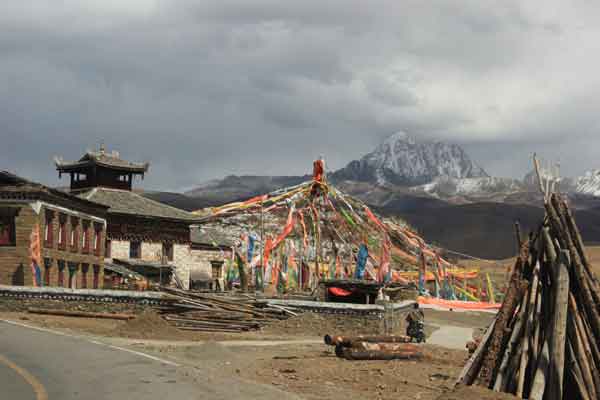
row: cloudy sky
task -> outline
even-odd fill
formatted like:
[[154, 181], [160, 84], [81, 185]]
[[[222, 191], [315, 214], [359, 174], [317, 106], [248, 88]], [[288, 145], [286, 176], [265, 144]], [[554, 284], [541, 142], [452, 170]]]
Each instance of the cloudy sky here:
[[527, 171], [533, 150], [561, 161], [566, 175], [600, 167], [600, 3], [592, 1], [518, 1], [280, 0], [96, 0], [3, 0], [0, 5], [0, 167], [49, 184], [58, 183], [51, 159], [55, 154], [71, 160], [104, 141], [109, 149], [117, 149], [126, 158], [152, 162], [144, 187], [177, 190], [232, 173], [265, 174], [302, 174], [308, 172], [312, 159], [323, 153], [332, 169], [371, 150], [383, 138], [401, 129], [419, 137], [451, 141], [464, 145], [474, 159], [493, 175], [521, 177]]

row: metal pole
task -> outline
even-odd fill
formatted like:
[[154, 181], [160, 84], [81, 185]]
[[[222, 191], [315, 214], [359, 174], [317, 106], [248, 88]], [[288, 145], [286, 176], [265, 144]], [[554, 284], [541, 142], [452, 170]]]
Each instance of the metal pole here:
[[264, 292], [264, 278], [265, 280], [264, 273], [265, 269], [264, 260], [265, 243], [264, 232], [264, 221], [263, 202], [261, 199], [260, 206], [260, 213], [261, 235], [261, 255], [260, 253], [261, 264], [260, 269], [261, 267], [261, 274], [260, 290]]

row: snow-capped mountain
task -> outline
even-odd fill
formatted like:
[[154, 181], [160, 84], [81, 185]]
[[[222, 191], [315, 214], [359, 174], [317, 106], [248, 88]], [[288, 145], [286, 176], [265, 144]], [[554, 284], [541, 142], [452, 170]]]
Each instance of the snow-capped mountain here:
[[574, 182], [574, 190], [576, 193], [583, 194], [591, 195], [596, 197], [600, 196], [600, 170], [593, 170], [588, 172], [584, 175], [575, 179]]
[[428, 183], [440, 177], [446, 177], [458, 179], [488, 177], [487, 173], [470, 159], [464, 150], [459, 145], [439, 142], [420, 141], [402, 131], [390, 136], [373, 151], [360, 159], [352, 161], [345, 167], [332, 174], [332, 179], [369, 182], [380, 185], [391, 185], [414, 186]]
[[507, 178], [488, 177], [468, 178], [459, 179], [447, 177], [440, 177], [429, 183], [411, 188], [414, 193], [420, 193], [429, 195], [438, 198], [466, 197], [477, 198], [484, 198], [496, 196], [503, 197], [525, 190], [524, 184], [515, 179]]

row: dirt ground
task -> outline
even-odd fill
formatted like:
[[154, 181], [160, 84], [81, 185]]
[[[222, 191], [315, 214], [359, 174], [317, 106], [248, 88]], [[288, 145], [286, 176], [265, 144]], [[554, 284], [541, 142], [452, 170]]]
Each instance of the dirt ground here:
[[[459, 397], [449, 397], [456, 379], [468, 357], [467, 350], [453, 350], [427, 344], [423, 345], [424, 356], [421, 360], [369, 361], [349, 361], [337, 358], [332, 347], [324, 345], [321, 341], [324, 334], [355, 333], [376, 333], [358, 318], [354, 324], [341, 321], [346, 317], [334, 317], [308, 313], [269, 326], [260, 331], [237, 334], [212, 334], [180, 331], [169, 325], [152, 311], [141, 311], [134, 320], [126, 321], [65, 317], [31, 314], [24, 312], [0, 312], [0, 319], [7, 319], [68, 332], [96, 336], [118, 338], [137, 350], [167, 356], [189, 365], [210, 365], [219, 374], [235, 374], [242, 379], [276, 386], [283, 390], [298, 394], [309, 400], [326, 398], [334, 400], [363, 399], [435, 399], [452, 400]], [[493, 314], [449, 312], [424, 310], [428, 333], [443, 325], [474, 328], [474, 335], [489, 324]], [[475, 394], [465, 398], [501, 399], [505, 397], [485, 397]], [[473, 388], [465, 388], [466, 392], [475, 393]]]

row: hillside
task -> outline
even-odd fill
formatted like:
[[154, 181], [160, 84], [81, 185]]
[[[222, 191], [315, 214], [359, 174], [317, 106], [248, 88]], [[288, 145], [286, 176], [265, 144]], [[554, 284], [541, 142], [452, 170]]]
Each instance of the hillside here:
[[[437, 203], [420, 203], [424, 206], [411, 209], [404, 206], [391, 204], [381, 208], [380, 211], [389, 215], [398, 215], [417, 228], [422, 235], [427, 238], [430, 242], [452, 250], [487, 259], [500, 259], [512, 257], [516, 251], [514, 222], [518, 220], [524, 234], [534, 229], [536, 224], [543, 218], [544, 212], [543, 208], [526, 205], [495, 203], [470, 204], [441, 206]], [[576, 210], [575, 215], [584, 240], [588, 243], [600, 242], [600, 208], [589, 210]]]

